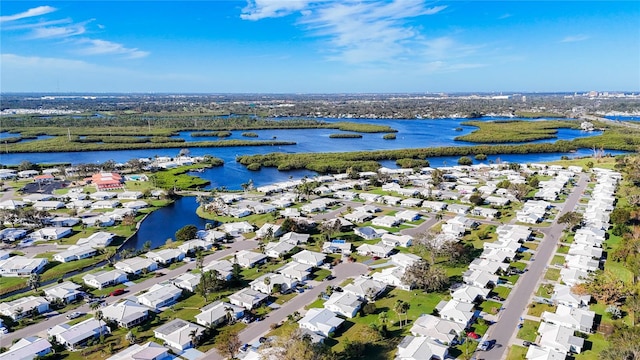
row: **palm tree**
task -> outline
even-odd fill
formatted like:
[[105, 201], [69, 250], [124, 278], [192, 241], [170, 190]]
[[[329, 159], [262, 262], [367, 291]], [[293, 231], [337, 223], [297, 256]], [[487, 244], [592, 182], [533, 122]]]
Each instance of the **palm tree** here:
[[100, 329], [100, 339], [101, 343], [103, 339], [103, 331], [101, 323], [104, 317], [103, 318], [103, 314], [101, 310], [97, 310], [94, 315], [95, 319], [98, 320]]
[[40, 275], [37, 273], [32, 273], [29, 278], [27, 283], [29, 287], [35, 291], [37, 291], [38, 288], [40, 284], [40, 279], [41, 281]]
[[131, 344], [135, 344], [137, 340], [135, 334], [134, 335], [132, 331], [130, 331], [126, 334], [125, 339]]
[[234, 321], [234, 312], [232, 307], [228, 306], [227, 305], [224, 309], [225, 313], [225, 317], [228, 324], [232, 324]]
[[190, 336], [192, 346], [194, 347], [197, 345], [198, 333], [198, 329], [196, 328], [189, 333], [189, 338]]
[[403, 323], [402, 316], [400, 316], [404, 313], [405, 309], [405, 305], [406, 303], [402, 300], [397, 300], [394, 305], [394, 309], [398, 315], [400, 327], [402, 328], [404, 324]]
[[385, 325], [387, 323], [388, 319], [388, 313], [385, 311], [384, 311], [379, 314], [378, 319], [380, 321], [381, 325]]

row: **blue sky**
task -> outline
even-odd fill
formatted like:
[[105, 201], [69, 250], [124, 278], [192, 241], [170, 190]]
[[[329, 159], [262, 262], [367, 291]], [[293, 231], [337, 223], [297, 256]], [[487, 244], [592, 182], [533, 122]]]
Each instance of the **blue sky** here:
[[0, 83], [2, 92], [134, 92], [257, 93], [456, 92], [640, 91], [640, 1], [450, 1], [390, 0], [386, 1], [272, 0], [202, 1], [59, 1], [39, 2], [3, 0], [0, 10]]

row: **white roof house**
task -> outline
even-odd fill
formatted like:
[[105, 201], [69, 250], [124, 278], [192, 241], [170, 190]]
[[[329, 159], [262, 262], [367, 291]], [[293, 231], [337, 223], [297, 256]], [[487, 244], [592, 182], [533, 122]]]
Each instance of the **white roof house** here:
[[34, 209], [42, 211], [48, 211], [60, 209], [65, 207], [64, 203], [60, 201], [54, 201], [50, 200], [48, 201], [36, 201], [32, 206]]
[[172, 283], [179, 288], [195, 293], [196, 287], [199, 283], [201, 278], [201, 274], [199, 273], [186, 272], [177, 277], [178, 278], [173, 279]]
[[237, 262], [241, 266], [245, 268], [251, 268], [258, 264], [263, 263], [267, 259], [266, 255], [256, 252], [245, 250], [241, 250], [234, 254], [233, 261]]
[[293, 261], [276, 270], [277, 272], [287, 277], [301, 281], [309, 279], [311, 266], [307, 264], [300, 263]]
[[303, 234], [292, 232], [290, 232], [285, 234], [279, 239], [282, 241], [287, 242], [291, 244], [296, 245], [307, 243], [310, 236], [309, 234]]
[[82, 287], [81, 286], [70, 281], [66, 281], [57, 285], [44, 289], [45, 297], [48, 301], [53, 301], [57, 299], [63, 300], [65, 303], [69, 303], [75, 300], [80, 296], [81, 292], [77, 290]]
[[480, 270], [468, 270], [463, 273], [463, 280], [466, 284], [475, 286], [483, 288], [493, 285], [497, 284], [499, 277], [486, 271]]
[[265, 223], [261, 228], [256, 231], [256, 237], [260, 238], [264, 238], [268, 236], [270, 231], [272, 237], [279, 237], [284, 234], [284, 230], [280, 225], [274, 224]]
[[235, 320], [240, 319], [244, 314], [245, 308], [228, 303], [219, 301], [216, 301], [207, 305], [201, 309], [201, 313], [195, 316], [197, 323], [207, 327], [214, 327], [222, 323], [226, 320], [227, 316], [231, 316]]
[[169, 354], [169, 349], [153, 342], [149, 342], [142, 345], [134, 344], [105, 360], [166, 360], [171, 359], [174, 357]]
[[414, 221], [420, 219], [420, 215], [417, 211], [409, 210], [405, 210], [399, 212], [394, 215], [395, 218], [400, 220], [401, 221], [409, 222]]
[[398, 253], [393, 255], [389, 257], [391, 262], [401, 267], [405, 268], [422, 259], [420, 257], [414, 254], [408, 253]]
[[362, 305], [363, 301], [356, 295], [350, 292], [336, 292], [338, 291], [332, 293], [328, 300], [323, 304], [324, 308], [333, 312], [344, 316], [348, 318], [352, 318], [356, 316], [357, 313]]
[[486, 288], [468, 285], [465, 284], [453, 291], [451, 293], [453, 299], [463, 302], [472, 303], [479, 299], [485, 299], [491, 290]]
[[101, 231], [92, 234], [86, 238], [82, 238], [78, 240], [77, 245], [85, 245], [93, 247], [106, 247], [112, 242], [116, 235], [115, 234]]
[[591, 295], [587, 294], [582, 295], [574, 294], [571, 290], [571, 286], [559, 284], [555, 284], [553, 288], [553, 295], [551, 295], [551, 300], [558, 304], [570, 307], [584, 307], [589, 306], [589, 301], [591, 301]]
[[401, 342], [397, 345], [397, 353], [395, 357], [396, 360], [430, 360], [435, 359], [442, 360], [448, 357], [448, 346], [439, 343], [425, 337], [405, 336]]
[[573, 269], [577, 269], [586, 271], [591, 272], [596, 271], [599, 267], [599, 260], [594, 260], [591, 256], [575, 255], [565, 255], [565, 267]]
[[396, 226], [401, 223], [401, 220], [393, 216], [387, 216], [376, 217], [371, 221], [372, 225], [390, 228]]
[[379, 229], [368, 226], [364, 226], [366, 227], [361, 227], [354, 229], [354, 233], [359, 236], [366, 240], [372, 240], [380, 237], [388, 232], [387, 230]]
[[165, 341], [165, 344], [176, 350], [181, 351], [193, 347], [192, 338], [190, 334], [195, 331], [197, 337], [201, 336], [205, 329], [204, 327], [192, 323], [181, 319], [175, 319], [155, 329], [154, 330], [154, 337], [159, 339]]
[[0, 354], [0, 360], [32, 360], [38, 357], [44, 356], [50, 353], [52, 349], [52, 345], [47, 340], [35, 336], [29, 337], [22, 338], [14, 344], [5, 352]]
[[250, 288], [245, 288], [235, 293], [230, 295], [229, 298], [230, 303], [239, 306], [243, 307], [248, 310], [250, 310], [258, 306], [267, 299], [268, 295], [252, 289]]
[[393, 266], [395, 267], [386, 268], [378, 272], [372, 274], [372, 279], [379, 281], [386, 284], [400, 288], [404, 290], [410, 290], [413, 284], [407, 284], [403, 282], [404, 268], [399, 266]]
[[147, 252], [145, 255], [147, 258], [152, 260], [157, 263], [165, 265], [175, 262], [182, 261], [186, 255], [185, 252], [179, 249], [161, 249], [163, 250], [151, 251]]
[[326, 309], [310, 308], [303, 318], [297, 321], [301, 328], [307, 329], [313, 332], [321, 334], [328, 337], [345, 321], [337, 317], [335, 313]]
[[50, 337], [54, 337], [58, 343], [65, 346], [70, 350], [77, 350], [83, 346], [91, 339], [98, 338], [102, 332], [102, 334], [109, 334], [110, 330], [106, 323], [93, 318], [90, 318], [74, 325], [64, 324], [56, 325], [48, 330], [47, 332]]
[[202, 250], [206, 251], [211, 249], [213, 246], [212, 242], [199, 239], [194, 239], [192, 240], [186, 241], [182, 244], [178, 246], [178, 249], [186, 254], [186, 253], [195, 252], [198, 250]]
[[593, 327], [595, 316], [595, 312], [587, 309], [570, 307], [561, 304], [558, 305], [555, 313], [548, 312], [546, 311], [542, 313], [541, 318], [546, 322], [563, 326], [586, 333], [591, 333]]
[[254, 231], [254, 226], [245, 221], [241, 222], [226, 223], [222, 225], [222, 231], [229, 234], [233, 236], [237, 236], [244, 233], [249, 233]]
[[565, 360], [568, 354], [554, 350], [548, 348], [544, 348], [536, 346], [529, 346], [525, 358], [528, 360]]
[[233, 263], [227, 260], [213, 260], [203, 267], [202, 271], [205, 272], [213, 270], [217, 271], [219, 274], [219, 278], [223, 280], [227, 281], [231, 280], [233, 273]]
[[589, 277], [589, 273], [583, 270], [577, 269], [562, 268], [560, 271], [560, 280], [567, 285], [572, 286], [583, 283], [587, 281]]
[[120, 270], [115, 269], [108, 271], [102, 271], [94, 273], [90, 273], [83, 276], [83, 282], [87, 285], [99, 289], [119, 284], [128, 281], [127, 273]]
[[452, 344], [457, 338], [461, 332], [465, 329], [464, 325], [454, 321], [443, 319], [439, 317], [427, 314], [425, 314], [416, 319], [410, 330], [411, 334], [415, 336], [421, 336], [429, 338], [442, 344]]
[[0, 274], [3, 276], [26, 276], [31, 274], [40, 272], [48, 262], [48, 260], [44, 258], [28, 258], [23, 256], [17, 255], [0, 261]]
[[148, 291], [141, 295], [137, 296], [137, 301], [142, 304], [157, 310], [175, 303], [182, 294], [182, 289], [181, 289], [170, 283], [154, 284]]
[[441, 301], [436, 308], [439, 312], [440, 317], [444, 319], [454, 321], [466, 326], [468, 326], [474, 318], [475, 314], [474, 305], [466, 302], [462, 302], [458, 300], [453, 299], [448, 301]]
[[53, 257], [54, 260], [64, 263], [83, 259], [92, 257], [97, 254], [97, 250], [89, 246], [77, 246], [73, 245], [66, 250], [55, 254]]
[[72, 228], [68, 227], [46, 227], [48, 228], [44, 228], [34, 231], [29, 236], [35, 240], [57, 240], [66, 237], [72, 233]]
[[327, 254], [334, 253], [339, 253], [347, 255], [351, 254], [352, 248], [352, 244], [345, 240], [339, 239], [328, 241], [324, 242], [322, 248], [322, 252]]
[[492, 274], [497, 274], [501, 272], [505, 272], [509, 268], [509, 264], [505, 263], [492, 261], [485, 259], [480, 258], [476, 258], [470, 263], [468, 267], [472, 270], [481, 270], [486, 271]]
[[32, 312], [39, 314], [43, 313], [49, 310], [49, 302], [44, 297], [36, 296], [26, 296], [12, 301], [0, 303], [0, 314], [11, 318], [15, 321], [27, 316], [30, 316]]
[[319, 266], [323, 264], [326, 257], [326, 254], [321, 253], [307, 250], [304, 250], [300, 252], [293, 255], [292, 258], [295, 261], [299, 263], [308, 265], [314, 267]]
[[580, 353], [584, 345], [584, 339], [580, 337], [574, 336], [575, 329], [559, 325], [542, 322], [538, 330], [541, 336], [539, 343], [541, 347], [561, 352], [566, 354], [571, 353]]
[[265, 250], [265, 255], [272, 258], [278, 258], [287, 254], [293, 250], [297, 246], [285, 241], [281, 241], [279, 242], [271, 242], [266, 245]]
[[250, 282], [250, 288], [254, 290], [259, 291], [268, 295], [272, 293], [275, 285], [278, 284], [281, 286], [279, 291], [285, 291], [294, 287], [298, 284], [297, 280], [285, 276], [281, 274], [273, 273], [267, 273], [262, 275], [254, 280]]
[[125, 300], [107, 306], [102, 308], [102, 312], [105, 319], [111, 320], [117, 323], [121, 327], [126, 328], [130, 328], [143, 322], [147, 319], [148, 313], [148, 307], [141, 305], [130, 300]]
[[157, 270], [158, 267], [156, 262], [150, 259], [139, 257], [134, 257], [119, 261], [113, 266], [117, 269], [128, 273], [137, 275], [142, 273], [145, 271], [151, 272]]
[[403, 235], [388, 233], [382, 235], [381, 240], [383, 244], [394, 247], [398, 246], [403, 247], [408, 247], [412, 245], [413, 237], [409, 235]]
[[394, 246], [385, 245], [382, 241], [376, 244], [363, 244], [357, 247], [356, 250], [360, 255], [365, 256], [375, 256], [379, 257], [384, 258], [388, 257], [394, 250]]
[[343, 291], [351, 293], [355, 295], [359, 298], [363, 300], [371, 301], [375, 300], [378, 296], [386, 290], [387, 286], [385, 283], [373, 279], [369, 277], [362, 276], [355, 279], [352, 283], [347, 285], [343, 287]]

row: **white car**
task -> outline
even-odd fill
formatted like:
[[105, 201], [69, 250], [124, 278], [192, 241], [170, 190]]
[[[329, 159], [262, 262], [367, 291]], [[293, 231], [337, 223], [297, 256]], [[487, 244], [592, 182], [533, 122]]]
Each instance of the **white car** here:
[[73, 319], [77, 318], [83, 315], [83, 313], [79, 312], [72, 312], [65, 317], [70, 320]]

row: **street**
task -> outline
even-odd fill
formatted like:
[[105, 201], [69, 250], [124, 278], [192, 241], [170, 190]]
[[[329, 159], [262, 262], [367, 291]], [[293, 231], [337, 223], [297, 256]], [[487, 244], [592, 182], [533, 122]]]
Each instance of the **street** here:
[[506, 302], [497, 322], [490, 326], [486, 336], [486, 340], [496, 340], [496, 345], [491, 349], [477, 355], [486, 360], [500, 360], [506, 358], [509, 345], [516, 336], [520, 319], [528, 304], [538, 284], [549, 264], [556, 250], [556, 246], [566, 225], [557, 223], [557, 219], [564, 213], [574, 209], [587, 185], [587, 175], [581, 174], [577, 185], [565, 202], [563, 208], [559, 211], [550, 227], [546, 228], [538, 228], [544, 235], [535, 255], [535, 260], [529, 265], [528, 270], [518, 280]]

